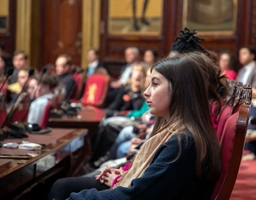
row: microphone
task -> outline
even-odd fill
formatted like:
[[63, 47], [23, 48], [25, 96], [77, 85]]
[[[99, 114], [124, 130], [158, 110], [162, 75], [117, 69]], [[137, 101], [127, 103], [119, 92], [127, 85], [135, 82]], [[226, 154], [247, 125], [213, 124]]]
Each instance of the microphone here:
[[11, 76], [13, 73], [14, 69], [12, 68], [8, 68], [6, 75], [6, 77], [4, 81], [1, 86], [0, 91], [1, 93], [3, 86], [4, 86], [6, 82], [10, 75]]
[[1, 128], [5, 128], [4, 127], [6, 124], [8, 118], [9, 120], [9, 118], [12, 113], [16, 103], [20, 96], [24, 91], [26, 87], [27, 83], [29, 79], [34, 73], [35, 70], [33, 69], [29, 69], [28, 73], [28, 77], [23, 86], [20, 93], [19, 93], [12, 106], [11, 107], [10, 111], [7, 115], [5, 119], [4, 123], [3, 123]]

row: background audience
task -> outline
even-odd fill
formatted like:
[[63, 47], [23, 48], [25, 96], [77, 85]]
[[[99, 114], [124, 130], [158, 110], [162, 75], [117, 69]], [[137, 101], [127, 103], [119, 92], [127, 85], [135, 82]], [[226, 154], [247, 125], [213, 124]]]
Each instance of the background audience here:
[[68, 100], [69, 100], [75, 88], [75, 82], [73, 77], [71, 74], [71, 68], [72, 62], [71, 57], [65, 54], [61, 54], [63, 55], [59, 55], [55, 62], [56, 68], [56, 75], [58, 76], [59, 84], [64, 86], [65, 90], [65, 99]]

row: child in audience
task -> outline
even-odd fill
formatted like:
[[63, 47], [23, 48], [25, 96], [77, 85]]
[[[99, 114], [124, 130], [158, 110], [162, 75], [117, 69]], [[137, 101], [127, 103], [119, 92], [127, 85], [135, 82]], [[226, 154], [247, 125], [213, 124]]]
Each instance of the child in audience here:
[[36, 97], [36, 95], [35, 94], [38, 86], [39, 78], [35, 75], [31, 77], [30, 78], [28, 82], [27, 92], [31, 101], [35, 99]]
[[40, 124], [45, 108], [48, 102], [53, 96], [53, 91], [55, 87], [56, 87], [58, 83], [56, 77], [53, 77], [55, 76], [48, 74], [44, 74], [46, 75], [43, 75], [42, 79], [36, 90], [36, 99], [32, 102], [30, 107], [29, 110], [28, 119], [28, 123], [36, 124]]
[[[99, 132], [98, 132], [96, 141], [93, 147], [93, 155], [90, 161], [92, 162], [97, 160], [100, 156], [104, 156], [106, 152], [111, 146], [118, 134], [122, 127], [133, 124], [130, 118], [134, 119], [141, 116], [145, 112], [149, 109], [146, 104], [145, 99], [142, 93], [145, 88], [145, 82], [147, 66], [143, 62], [139, 62], [134, 65], [132, 72], [132, 75], [129, 82], [124, 86], [123, 85], [119, 93], [116, 97], [114, 102], [105, 110], [106, 115], [106, 119], [102, 120]], [[109, 122], [115, 122], [114, 126], [107, 126]]]
[[[166, 59], [156, 63], [152, 69], [151, 82], [144, 94], [150, 107], [150, 112], [158, 117], [151, 137], [142, 147], [134, 160], [130, 170], [126, 173], [119, 171], [121, 177], [113, 190], [98, 192], [95, 190], [84, 190], [77, 194], [72, 193], [69, 199], [105, 198], [103, 199], [124, 198], [155, 198], [204, 199], [209, 199], [214, 186], [214, 182], [218, 177], [221, 165], [220, 152], [220, 146], [211, 122], [208, 106], [209, 100], [207, 96], [207, 88], [200, 65], [208, 64], [213, 65], [212, 61], [204, 55], [195, 53], [191, 53], [188, 55], [182, 56], [178, 56], [172, 59]], [[96, 178], [109, 186], [113, 186], [111, 180], [113, 173], [118, 175], [118, 170], [105, 170]]]
[[151, 67], [152, 67], [156, 60], [157, 54], [158, 53], [154, 50], [151, 49], [147, 50], [146, 50], [144, 54], [143, 61]]
[[[107, 168], [97, 176], [97, 180], [114, 189], [110, 190], [98, 191], [95, 189], [87, 190], [83, 190], [79, 193], [72, 193], [69, 199], [138, 199], [142, 198], [147, 199], [209, 199], [211, 195], [215, 181], [219, 178], [221, 163], [219, 142], [211, 122], [209, 110], [209, 104], [210, 100], [207, 94], [211, 92], [215, 93], [217, 86], [209, 88], [202, 67], [206, 65], [217, 73], [219, 71], [211, 59], [200, 53], [190, 53], [169, 59], [164, 59], [157, 62], [152, 69], [151, 82], [144, 94], [150, 107], [150, 112], [157, 116], [156, 122], [151, 136], [143, 145], [133, 161], [129, 171], [125, 171], [111, 168]], [[93, 183], [100, 190], [105, 189], [102, 185], [96, 182], [89, 181], [84, 178], [69, 178], [69, 184], [73, 183], [73, 188], [68, 188], [70, 192], [75, 189], [77, 192], [84, 188], [89, 188]], [[215, 83], [223, 85], [223, 79], [221, 83], [218, 76], [212, 76], [216, 79]], [[61, 188], [58, 188], [59, 193], [65, 193]], [[115, 178], [119, 175], [119, 179]], [[64, 189], [66, 185], [62, 185]]]
[[237, 73], [233, 70], [231, 65], [232, 63], [232, 59], [231, 54], [227, 52], [224, 52], [220, 54], [219, 59], [219, 66], [223, 73], [224, 74], [231, 80], [235, 80], [236, 78]]

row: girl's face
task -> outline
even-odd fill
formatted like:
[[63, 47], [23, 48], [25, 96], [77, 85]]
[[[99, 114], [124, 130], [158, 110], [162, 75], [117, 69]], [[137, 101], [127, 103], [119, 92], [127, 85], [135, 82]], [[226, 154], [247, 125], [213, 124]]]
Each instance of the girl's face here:
[[164, 76], [153, 69], [152, 73], [151, 74], [150, 83], [148, 87], [144, 93], [145, 96], [148, 104], [150, 108], [150, 113], [157, 116], [162, 117], [168, 120], [170, 116], [169, 109], [172, 97], [172, 92], [170, 89], [169, 83], [167, 79]]
[[154, 63], [154, 57], [153, 53], [149, 50], [147, 50], [144, 54], [144, 59], [143, 57], [144, 62], [150, 65], [153, 65]]
[[35, 97], [35, 93], [38, 85], [38, 81], [35, 79], [30, 79], [28, 83], [28, 87], [27, 91], [31, 100]]
[[131, 84], [136, 87], [139, 87], [141, 84], [141, 72], [137, 70], [134, 70], [132, 73], [131, 80]]
[[228, 54], [224, 53], [220, 56], [219, 62], [219, 66], [221, 70], [228, 70], [229, 68], [230, 58]]

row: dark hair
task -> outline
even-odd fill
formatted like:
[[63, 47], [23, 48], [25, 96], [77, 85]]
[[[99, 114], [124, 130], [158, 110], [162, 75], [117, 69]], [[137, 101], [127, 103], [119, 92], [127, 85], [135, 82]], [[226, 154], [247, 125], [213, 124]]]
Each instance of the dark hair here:
[[249, 54], [254, 54], [254, 60], [256, 60], [256, 49], [254, 47], [247, 45], [242, 46], [240, 49], [245, 48], [251, 53]]
[[175, 42], [173, 43], [171, 51], [175, 51], [179, 53], [183, 53], [195, 51], [201, 52], [205, 54], [210, 57], [210, 54], [203, 48], [198, 44], [203, 41], [205, 40], [194, 35], [198, 34], [197, 33], [195, 29], [192, 31], [191, 31], [186, 27], [185, 26], [184, 30], [179, 31], [182, 33], [175, 38]]
[[13, 57], [14, 57], [21, 54], [22, 56], [23, 54], [23, 57], [26, 61], [28, 58], [28, 56], [25, 51], [21, 50], [17, 50], [19, 51], [15, 51]]
[[72, 60], [71, 56], [70, 56], [67, 54], [61, 54], [57, 57], [59, 58], [62, 57], [66, 59], [66, 64], [71, 66], [72, 64]]
[[[163, 59], [157, 62], [152, 68], [164, 76], [169, 81], [172, 88], [172, 98], [168, 113], [171, 113], [170, 119], [166, 122], [163, 118], [157, 117], [154, 129], [152, 135], [156, 134], [163, 129], [171, 125], [171, 129], [182, 131], [179, 127], [184, 127], [191, 132], [195, 142], [196, 150], [196, 164], [195, 168], [198, 176], [202, 176], [206, 171], [208, 180], [216, 180], [219, 176], [221, 167], [220, 150], [219, 142], [212, 124], [209, 111], [209, 104], [210, 98], [208, 97], [216, 93], [216, 84], [221, 84], [218, 75], [219, 70], [217, 70], [216, 66], [211, 59], [201, 53], [193, 52], [192, 53], [184, 54], [169, 58]], [[207, 69], [201, 65], [207, 65], [209, 69], [214, 68], [208, 72], [210, 74], [206, 78], [203, 69]], [[211, 81], [215, 84], [213, 87], [209, 87], [209, 82], [205, 81], [212, 75]], [[207, 167], [203, 165], [206, 159], [209, 163]], [[179, 144], [181, 152], [181, 144]], [[179, 134], [176, 135], [180, 138]]]
[[58, 84], [58, 81], [56, 77], [50, 74], [44, 74], [41, 80], [41, 84], [48, 85], [50, 86], [50, 90], [51, 89], [55, 88]]
[[158, 55], [157, 51], [154, 49], [148, 49], [144, 52], [149, 51], [153, 54], [153, 55], [155, 59]]
[[98, 57], [100, 53], [98, 49], [92, 48], [91, 48], [87, 51], [90, 52], [88, 51], [93, 51]]

